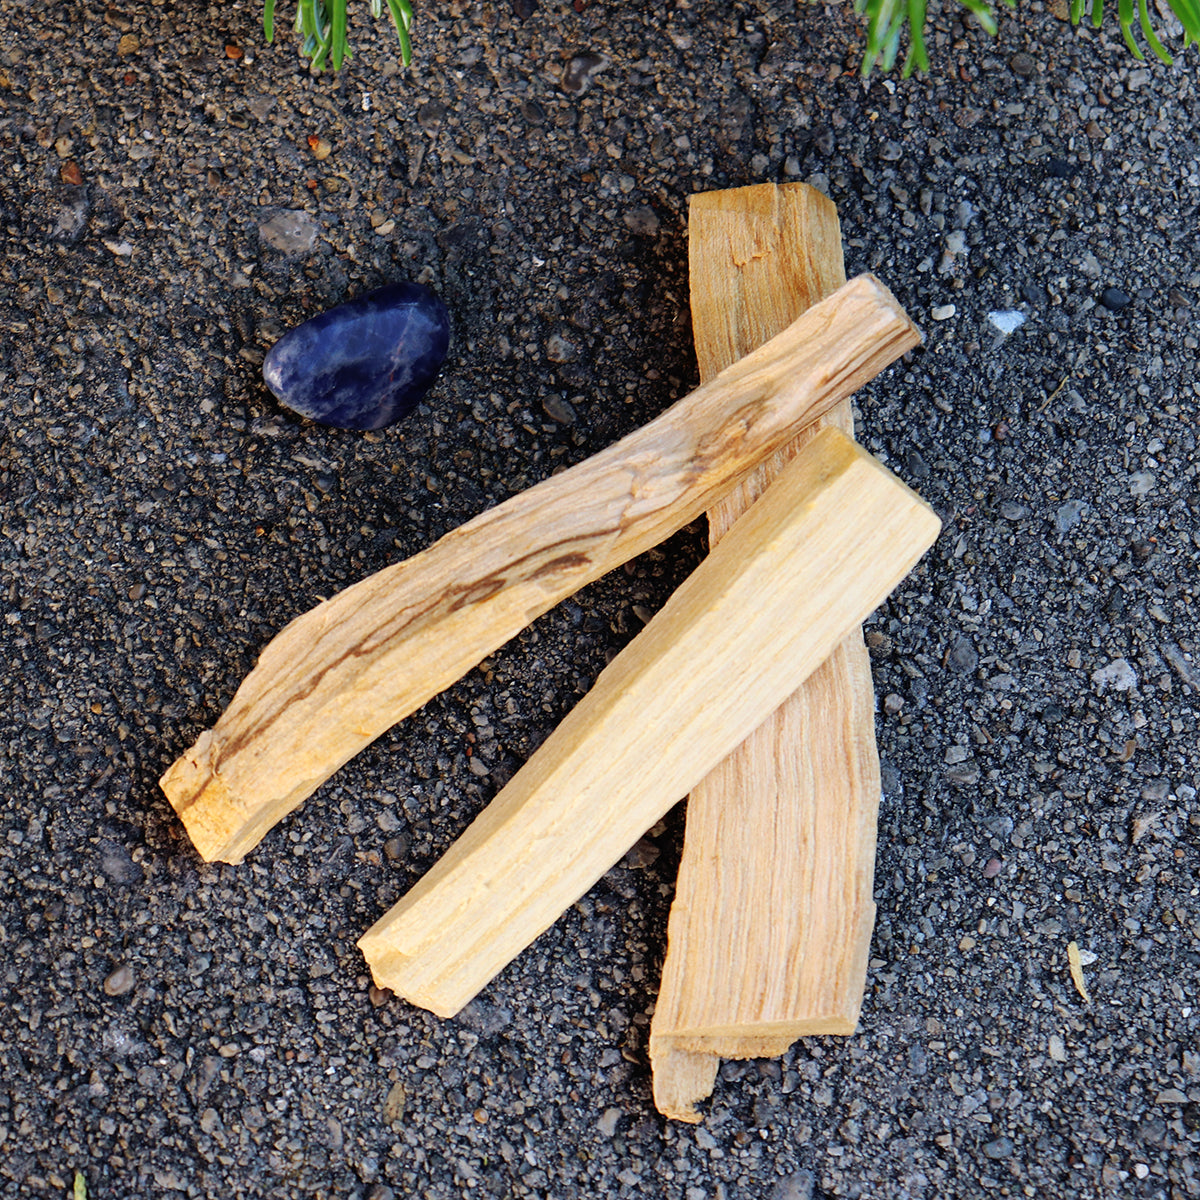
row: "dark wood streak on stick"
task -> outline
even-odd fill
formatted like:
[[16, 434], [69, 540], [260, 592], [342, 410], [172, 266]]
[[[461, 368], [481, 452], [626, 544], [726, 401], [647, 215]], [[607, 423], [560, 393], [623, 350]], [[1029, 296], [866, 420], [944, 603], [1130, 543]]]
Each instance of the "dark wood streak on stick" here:
[[220, 719], [162, 777], [161, 784], [204, 859], [237, 862], [281, 819], [366, 745], [472, 668], [531, 621], [582, 586], [668, 537], [708, 508], [806, 424], [920, 341], [919, 335], [887, 289], [867, 275], [852, 282], [769, 343], [682, 400], [653, 422], [600, 453], [480, 515], [419, 554], [354, 585], [291, 623], [268, 646]]
[[[414, 612], [403, 610], [363, 634], [361, 640], [315, 673], [296, 672], [304, 682], [304, 686], [290, 691], [280, 685], [275, 688], [273, 707], [264, 711], [259, 720], [225, 742], [213, 759], [213, 770], [219, 772], [222, 761], [233, 757], [250, 741], [260, 736], [294, 704], [311, 696], [328, 674], [354, 659], [364, 659], [383, 651], [400, 635], [417, 631], [444, 612], [452, 613], [474, 604], [483, 603], [518, 579], [542, 580], [566, 572], [586, 569], [591, 561], [586, 553], [576, 551], [563, 554], [524, 573], [514, 570], [506, 577], [487, 578], [454, 590]], [[538, 559], [569, 544], [568, 540], [513, 561], [512, 568], [519, 568], [529, 559]], [[587, 541], [617, 533], [616, 527], [599, 531]], [[179, 812], [189, 806], [185, 800], [182, 807], [175, 805]], [[359, 606], [356, 611], [361, 612], [365, 606]]]

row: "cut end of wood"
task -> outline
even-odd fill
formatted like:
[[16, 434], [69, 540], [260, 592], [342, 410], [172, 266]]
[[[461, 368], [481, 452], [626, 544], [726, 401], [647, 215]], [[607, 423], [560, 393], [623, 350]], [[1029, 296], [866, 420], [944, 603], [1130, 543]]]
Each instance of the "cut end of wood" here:
[[866, 272], [854, 277], [846, 286], [847, 295], [860, 295], [872, 305], [877, 305], [880, 310], [891, 313], [894, 318], [903, 325], [905, 331], [904, 340], [909, 341], [908, 350], [922, 343], [924, 339], [921, 330], [909, 316], [891, 290], [874, 273]]
[[194, 847], [205, 861], [240, 862], [245, 852], [230, 845], [232, 799], [229, 790], [211, 765], [211, 750], [214, 740], [212, 730], [205, 730], [193, 746], [176, 760], [160, 778], [159, 785], [180, 818]]
[[374, 984], [377, 988], [389, 990], [409, 1004], [426, 1010], [443, 1019], [453, 1018], [467, 1003], [448, 1002], [440, 995], [413, 986], [405, 969], [406, 960], [390, 952], [368, 936], [364, 936], [357, 944], [369, 966]]
[[773, 1058], [784, 1054], [797, 1039], [808, 1036], [850, 1036], [858, 1030], [856, 1013], [852, 1020], [842, 1016], [819, 1017], [811, 1016], [773, 1034], [758, 1031], [751, 1033], [744, 1029], [709, 1036], [703, 1033], [672, 1034], [668, 1037], [652, 1035], [650, 1041], [653, 1092], [656, 1107], [667, 1118], [693, 1124], [700, 1123], [702, 1115], [695, 1106], [712, 1096], [721, 1059]]
[[193, 746], [176, 760], [160, 778], [159, 785], [179, 817], [194, 847], [204, 861], [238, 865], [283, 816], [302, 801], [312, 789], [303, 784], [299, 794], [285, 797], [281, 803], [246, 811], [246, 806], [229, 788], [214, 764], [217, 741], [213, 730], [202, 733]]
[[674, 1048], [668, 1044], [658, 1046], [653, 1036], [650, 1043], [650, 1056], [652, 1065], [654, 1101], [657, 1109], [667, 1118], [697, 1125], [703, 1118], [695, 1106], [710, 1096], [713, 1090], [720, 1060], [708, 1054], [696, 1054]]

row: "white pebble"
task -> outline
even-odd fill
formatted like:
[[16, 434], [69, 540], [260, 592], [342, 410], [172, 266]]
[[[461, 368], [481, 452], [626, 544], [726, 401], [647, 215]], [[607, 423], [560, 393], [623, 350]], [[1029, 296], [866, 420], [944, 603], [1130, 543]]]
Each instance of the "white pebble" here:
[[931, 314], [932, 319], [936, 321], [945, 321], [956, 315], [956, 306], [952, 304], [933, 307]]
[[1005, 311], [992, 311], [987, 314], [988, 320], [1001, 334], [1006, 336], [1012, 333], [1024, 323], [1026, 319], [1024, 314], [1016, 310], [1007, 310]]
[[1127, 660], [1122, 657], [1111, 661], [1108, 665], [1093, 672], [1091, 676], [1092, 682], [1098, 686], [1102, 691], [1107, 687], [1111, 687], [1115, 691], [1128, 691], [1137, 686], [1138, 676]]
[[1144, 1179], [1148, 1177], [1149, 1173], [1149, 1167], [1143, 1163], [1138, 1163], [1134, 1165], [1134, 1172], [1138, 1179]]

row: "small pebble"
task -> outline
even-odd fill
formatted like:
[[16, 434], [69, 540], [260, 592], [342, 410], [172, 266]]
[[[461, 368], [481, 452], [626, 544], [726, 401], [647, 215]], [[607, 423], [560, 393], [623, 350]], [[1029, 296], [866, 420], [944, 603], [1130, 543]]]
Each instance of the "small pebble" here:
[[654, 864], [660, 856], [661, 852], [658, 846], [647, 837], [643, 837], [632, 847], [621, 861], [621, 866], [630, 870], [642, 870]]
[[600, 1135], [606, 1138], [611, 1138], [615, 1133], [623, 1111], [616, 1107], [610, 1107], [605, 1110], [597, 1122], [596, 1128]]
[[1002, 862], [997, 858], [990, 858], [983, 868], [983, 874], [986, 879], [994, 879], [1000, 872], [1002, 868]]
[[659, 219], [653, 209], [648, 206], [640, 206], [625, 213], [623, 219], [626, 226], [637, 236], [654, 237], [658, 234], [660, 223]]
[[259, 233], [264, 242], [285, 255], [305, 254], [312, 250], [320, 230], [318, 223], [304, 210], [283, 210], [259, 226]]
[[956, 306], [952, 304], [948, 304], [935, 307], [931, 310], [931, 318], [936, 321], [945, 321], [955, 316], [956, 312]]
[[1132, 690], [1137, 685], [1138, 677], [1135, 671], [1125, 658], [1118, 658], [1092, 673], [1091, 678], [1093, 683], [1102, 691], [1109, 687], [1119, 692]]
[[930, 469], [926, 461], [916, 449], [910, 449], [904, 454], [909, 474], [916, 479], [927, 479], [930, 474]]
[[103, 990], [108, 996], [115, 997], [127, 994], [134, 986], [135, 979], [132, 969], [127, 965], [123, 964], [112, 971], [103, 983]]
[[1007, 336], [1024, 324], [1026, 317], [1018, 310], [1006, 310], [1004, 311], [992, 311], [987, 314], [988, 320], [1003, 336]]
[[610, 64], [611, 60], [604, 54], [593, 52], [586, 52], [572, 58], [565, 67], [560, 81], [563, 90], [573, 95], [581, 95], [587, 91], [591, 84], [593, 76], [605, 70]]
[[431, 100], [421, 105], [417, 112], [417, 121], [421, 128], [428, 133], [437, 133], [441, 128], [447, 114], [447, 107], [440, 102]]
[[1078, 524], [1086, 505], [1080, 500], [1070, 500], [1061, 505], [1056, 511], [1055, 518], [1057, 530], [1060, 534], [1064, 534]]
[[1020, 295], [1025, 302], [1034, 307], [1044, 307], [1048, 302], [1049, 297], [1045, 288], [1039, 283], [1035, 281], [1027, 281], [1020, 286]]
[[558, 364], [564, 364], [574, 361], [579, 354], [575, 345], [559, 334], [552, 334], [546, 343], [546, 356], [549, 361]]
[[960, 634], [954, 640], [950, 647], [947, 658], [947, 664], [951, 669], [961, 673], [967, 673], [975, 670], [978, 663], [978, 653], [972, 641], [968, 636]]
[[1008, 1137], [1000, 1137], [988, 1143], [983, 1146], [983, 1153], [991, 1159], [1002, 1159], [1010, 1156], [1013, 1151], [1013, 1144]]
[[1036, 63], [1030, 55], [1022, 52], [1014, 55], [1009, 64], [1014, 73], [1023, 78], [1030, 78], [1036, 72]]
[[1103, 290], [1100, 296], [1100, 303], [1112, 311], [1119, 311], [1132, 303], [1131, 297], [1123, 291], [1114, 287], [1110, 287]]
[[552, 394], [545, 397], [542, 402], [542, 407], [547, 416], [557, 423], [563, 425], [572, 425], [577, 417], [574, 408], [567, 400]]

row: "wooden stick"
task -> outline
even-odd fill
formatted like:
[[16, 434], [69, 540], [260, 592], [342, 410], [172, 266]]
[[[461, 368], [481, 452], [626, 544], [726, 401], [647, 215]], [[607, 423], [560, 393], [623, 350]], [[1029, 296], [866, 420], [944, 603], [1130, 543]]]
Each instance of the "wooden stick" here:
[[[807, 681], [693, 791], [689, 799], [684, 849], [669, 923], [668, 948], [649, 1042], [656, 1106], [667, 1116], [691, 1122], [700, 1120], [694, 1104], [710, 1095], [721, 1057], [741, 1058], [777, 1055], [801, 1035], [853, 1033], [858, 1023], [875, 909], [872, 892], [880, 777], [875, 741], [873, 684], [862, 634], [856, 627]], [[702, 381], [757, 347], [845, 282], [837, 209], [824, 196], [803, 184], [780, 187], [771, 184], [693, 195], [688, 218], [693, 328]], [[780, 468], [819, 429], [832, 424], [852, 434], [853, 420], [848, 399], [814, 423], [709, 512], [710, 542], [715, 544]]]
[[769, 714], [888, 593], [932, 542], [940, 524], [930, 508], [865, 452], [836, 430], [826, 430], [809, 444], [626, 649], [602, 672], [592, 689], [431, 871], [359, 941], [377, 983], [444, 1017], [454, 1014], [623, 855], [636, 840]]
[[294, 809], [350, 757], [457, 679], [552, 605], [689, 523], [806, 423], [846, 397], [920, 340], [918, 333], [889, 292], [871, 276], [860, 276], [766, 345], [690, 395], [647, 426], [584, 462], [484, 513], [410, 559], [367, 578], [293, 621], [271, 642], [219, 721], [167, 770], [160, 783], [204, 859], [238, 862], [277, 821]]

